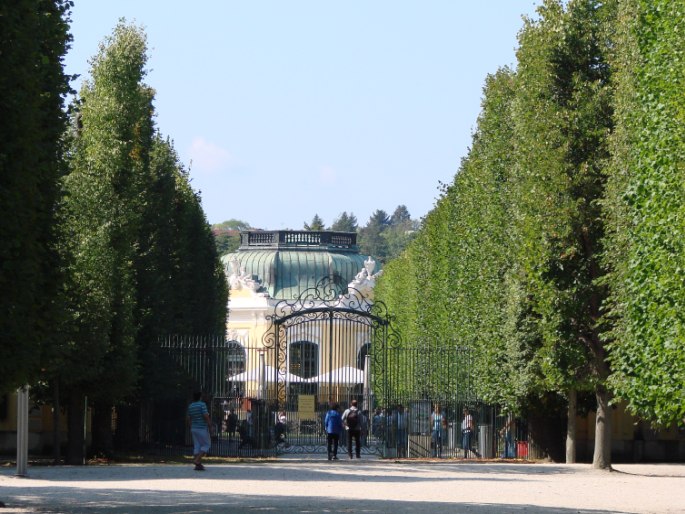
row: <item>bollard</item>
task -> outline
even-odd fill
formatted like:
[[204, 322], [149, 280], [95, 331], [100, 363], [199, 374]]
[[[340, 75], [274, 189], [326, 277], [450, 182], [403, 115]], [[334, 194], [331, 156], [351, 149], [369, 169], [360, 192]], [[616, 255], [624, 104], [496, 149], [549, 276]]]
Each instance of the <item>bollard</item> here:
[[29, 412], [29, 385], [21, 387], [17, 391], [17, 455], [16, 476], [24, 477], [27, 476], [28, 452], [29, 422], [28, 424]]

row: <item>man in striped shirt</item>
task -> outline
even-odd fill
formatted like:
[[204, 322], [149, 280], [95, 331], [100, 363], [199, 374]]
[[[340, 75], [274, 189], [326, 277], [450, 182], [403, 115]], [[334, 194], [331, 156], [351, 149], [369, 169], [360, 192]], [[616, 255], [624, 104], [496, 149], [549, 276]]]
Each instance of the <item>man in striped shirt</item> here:
[[201, 462], [202, 458], [206, 455], [209, 450], [211, 442], [211, 420], [205, 402], [201, 400], [202, 396], [202, 392], [195, 392], [193, 395], [193, 402], [189, 405], [187, 413], [187, 424], [190, 428], [194, 446], [193, 452], [195, 468], [196, 471], [202, 471], [205, 469]]

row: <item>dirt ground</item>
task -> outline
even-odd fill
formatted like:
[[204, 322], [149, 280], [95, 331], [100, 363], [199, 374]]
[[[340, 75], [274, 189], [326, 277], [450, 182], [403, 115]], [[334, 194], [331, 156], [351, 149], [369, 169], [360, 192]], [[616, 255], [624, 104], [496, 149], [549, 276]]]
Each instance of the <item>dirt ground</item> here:
[[391, 513], [413, 512], [417, 513], [456, 512], [483, 514], [506, 512], [545, 513], [685, 513], [685, 465], [652, 465], [618, 464], [612, 472], [598, 471], [585, 464], [508, 463], [453, 461], [389, 461], [363, 457], [359, 460], [288, 459], [207, 465], [206, 472], [197, 472], [189, 465], [162, 465], [158, 464], [63, 467], [30, 467], [28, 477], [15, 477], [13, 468], [0, 468], [0, 514], [24, 512], [68, 513], [208, 513], [231, 512], [323, 513], [332, 512]]

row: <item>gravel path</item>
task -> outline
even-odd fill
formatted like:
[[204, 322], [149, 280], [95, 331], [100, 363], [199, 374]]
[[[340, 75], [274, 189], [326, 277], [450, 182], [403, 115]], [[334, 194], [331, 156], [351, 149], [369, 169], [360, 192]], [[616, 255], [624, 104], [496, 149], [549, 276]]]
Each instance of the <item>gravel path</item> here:
[[576, 465], [443, 461], [435, 462], [374, 460], [370, 459], [332, 461], [299, 459], [207, 465], [206, 472], [196, 472], [188, 465], [126, 465], [71, 467], [30, 467], [28, 478], [15, 477], [12, 468], [0, 468], [0, 499], [5, 505], [0, 514], [26, 512], [73, 513], [199, 513], [249, 512], [324, 513], [328, 512], [403, 513], [463, 512], [481, 514], [506, 512], [545, 513], [685, 513], [685, 465], [616, 465], [614, 472], [595, 471], [587, 465]]

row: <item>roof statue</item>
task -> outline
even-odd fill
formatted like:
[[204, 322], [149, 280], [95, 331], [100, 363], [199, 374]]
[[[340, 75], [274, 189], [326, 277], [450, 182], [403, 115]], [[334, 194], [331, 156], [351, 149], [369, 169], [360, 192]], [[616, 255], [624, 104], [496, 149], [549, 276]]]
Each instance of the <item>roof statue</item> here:
[[247, 272], [244, 266], [240, 266], [240, 262], [236, 256], [234, 256], [229, 260], [230, 272], [228, 279], [229, 284], [231, 289], [238, 290], [245, 288], [255, 292], [257, 292], [261, 286], [259, 281], [253, 279], [253, 275]]
[[377, 263], [370, 257], [364, 262], [364, 266], [361, 270], [348, 285], [348, 293], [339, 296], [339, 304], [345, 306], [349, 307], [353, 305], [359, 305], [360, 301], [366, 298], [371, 298], [376, 279], [382, 274], [382, 270], [374, 274], [373, 271]]

